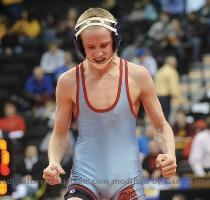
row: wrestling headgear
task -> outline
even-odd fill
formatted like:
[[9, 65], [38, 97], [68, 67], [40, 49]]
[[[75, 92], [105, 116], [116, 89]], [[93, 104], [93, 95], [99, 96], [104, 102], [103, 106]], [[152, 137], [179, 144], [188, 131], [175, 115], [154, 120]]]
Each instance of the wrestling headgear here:
[[86, 56], [85, 52], [80, 35], [82, 31], [91, 26], [95, 26], [95, 25], [104, 27], [108, 29], [112, 32], [113, 40], [113, 51], [116, 52], [117, 52], [118, 49], [120, 44], [121, 39], [120, 28], [120, 27], [117, 21], [112, 20], [100, 17], [93, 17], [89, 18], [76, 25], [75, 30], [74, 42], [76, 47], [84, 59]]

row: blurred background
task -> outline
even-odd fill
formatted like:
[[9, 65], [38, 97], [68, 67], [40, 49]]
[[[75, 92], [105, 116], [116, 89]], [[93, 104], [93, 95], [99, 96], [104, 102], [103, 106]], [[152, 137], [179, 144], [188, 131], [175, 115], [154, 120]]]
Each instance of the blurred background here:
[[162, 137], [157, 135], [143, 109], [140, 108], [136, 131], [139, 148], [139, 155], [142, 162], [145, 179], [145, 192], [147, 200], [169, 199], [176, 200], [210, 200], [210, 194], [210, 95], [210, 0], [87, 0], [58, 0], [0, 0], [0, 162], [0, 200], [7, 200], [51, 199], [55, 200], [63, 199], [72, 164], [72, 149], [77, 138], [77, 124], [73, 121], [70, 129], [71, 141], [69, 150], [63, 160], [62, 165], [66, 172], [61, 185], [54, 187], [46, 185], [42, 179], [42, 171], [47, 165], [47, 150], [48, 142], [54, 123], [55, 99], [55, 89], [58, 78], [62, 73], [73, 67], [81, 61], [73, 44], [74, 28], [78, 16], [89, 7], [101, 7], [110, 11], [119, 21], [122, 33], [122, 42], [118, 53], [121, 57], [147, 68], [153, 78], [159, 99], [166, 117], [173, 129], [176, 141], [177, 171], [177, 176], [167, 180], [161, 177], [160, 171], [155, 168], [155, 159], [157, 154], [164, 151], [162, 143]]

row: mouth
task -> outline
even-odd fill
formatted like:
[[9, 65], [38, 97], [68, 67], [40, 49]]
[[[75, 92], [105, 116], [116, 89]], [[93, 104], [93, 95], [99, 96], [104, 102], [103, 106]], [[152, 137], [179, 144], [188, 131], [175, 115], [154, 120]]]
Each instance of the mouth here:
[[94, 59], [94, 62], [98, 64], [103, 64], [105, 62], [106, 58], [105, 58], [98, 60]]

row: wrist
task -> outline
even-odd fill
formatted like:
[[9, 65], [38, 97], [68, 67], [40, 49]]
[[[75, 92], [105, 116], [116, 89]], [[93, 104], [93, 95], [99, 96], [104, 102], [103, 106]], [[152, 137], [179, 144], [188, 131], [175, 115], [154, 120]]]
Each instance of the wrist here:
[[49, 160], [49, 165], [60, 164], [60, 162], [56, 160]]

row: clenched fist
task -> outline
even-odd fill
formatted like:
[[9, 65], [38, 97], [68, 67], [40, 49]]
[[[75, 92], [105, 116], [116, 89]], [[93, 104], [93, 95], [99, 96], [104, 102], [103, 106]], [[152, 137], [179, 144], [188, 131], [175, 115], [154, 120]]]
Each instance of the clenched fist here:
[[167, 154], [159, 154], [157, 157], [156, 162], [156, 166], [159, 167], [163, 176], [164, 177], [169, 178], [175, 175], [177, 166], [176, 163], [176, 161], [175, 157], [173, 157]]
[[59, 163], [57, 163], [53, 162], [55, 163], [50, 163], [47, 168], [44, 169], [43, 173], [43, 177], [46, 182], [51, 185], [56, 185], [61, 183], [60, 173], [61, 174], [65, 174], [65, 171], [64, 170]]

